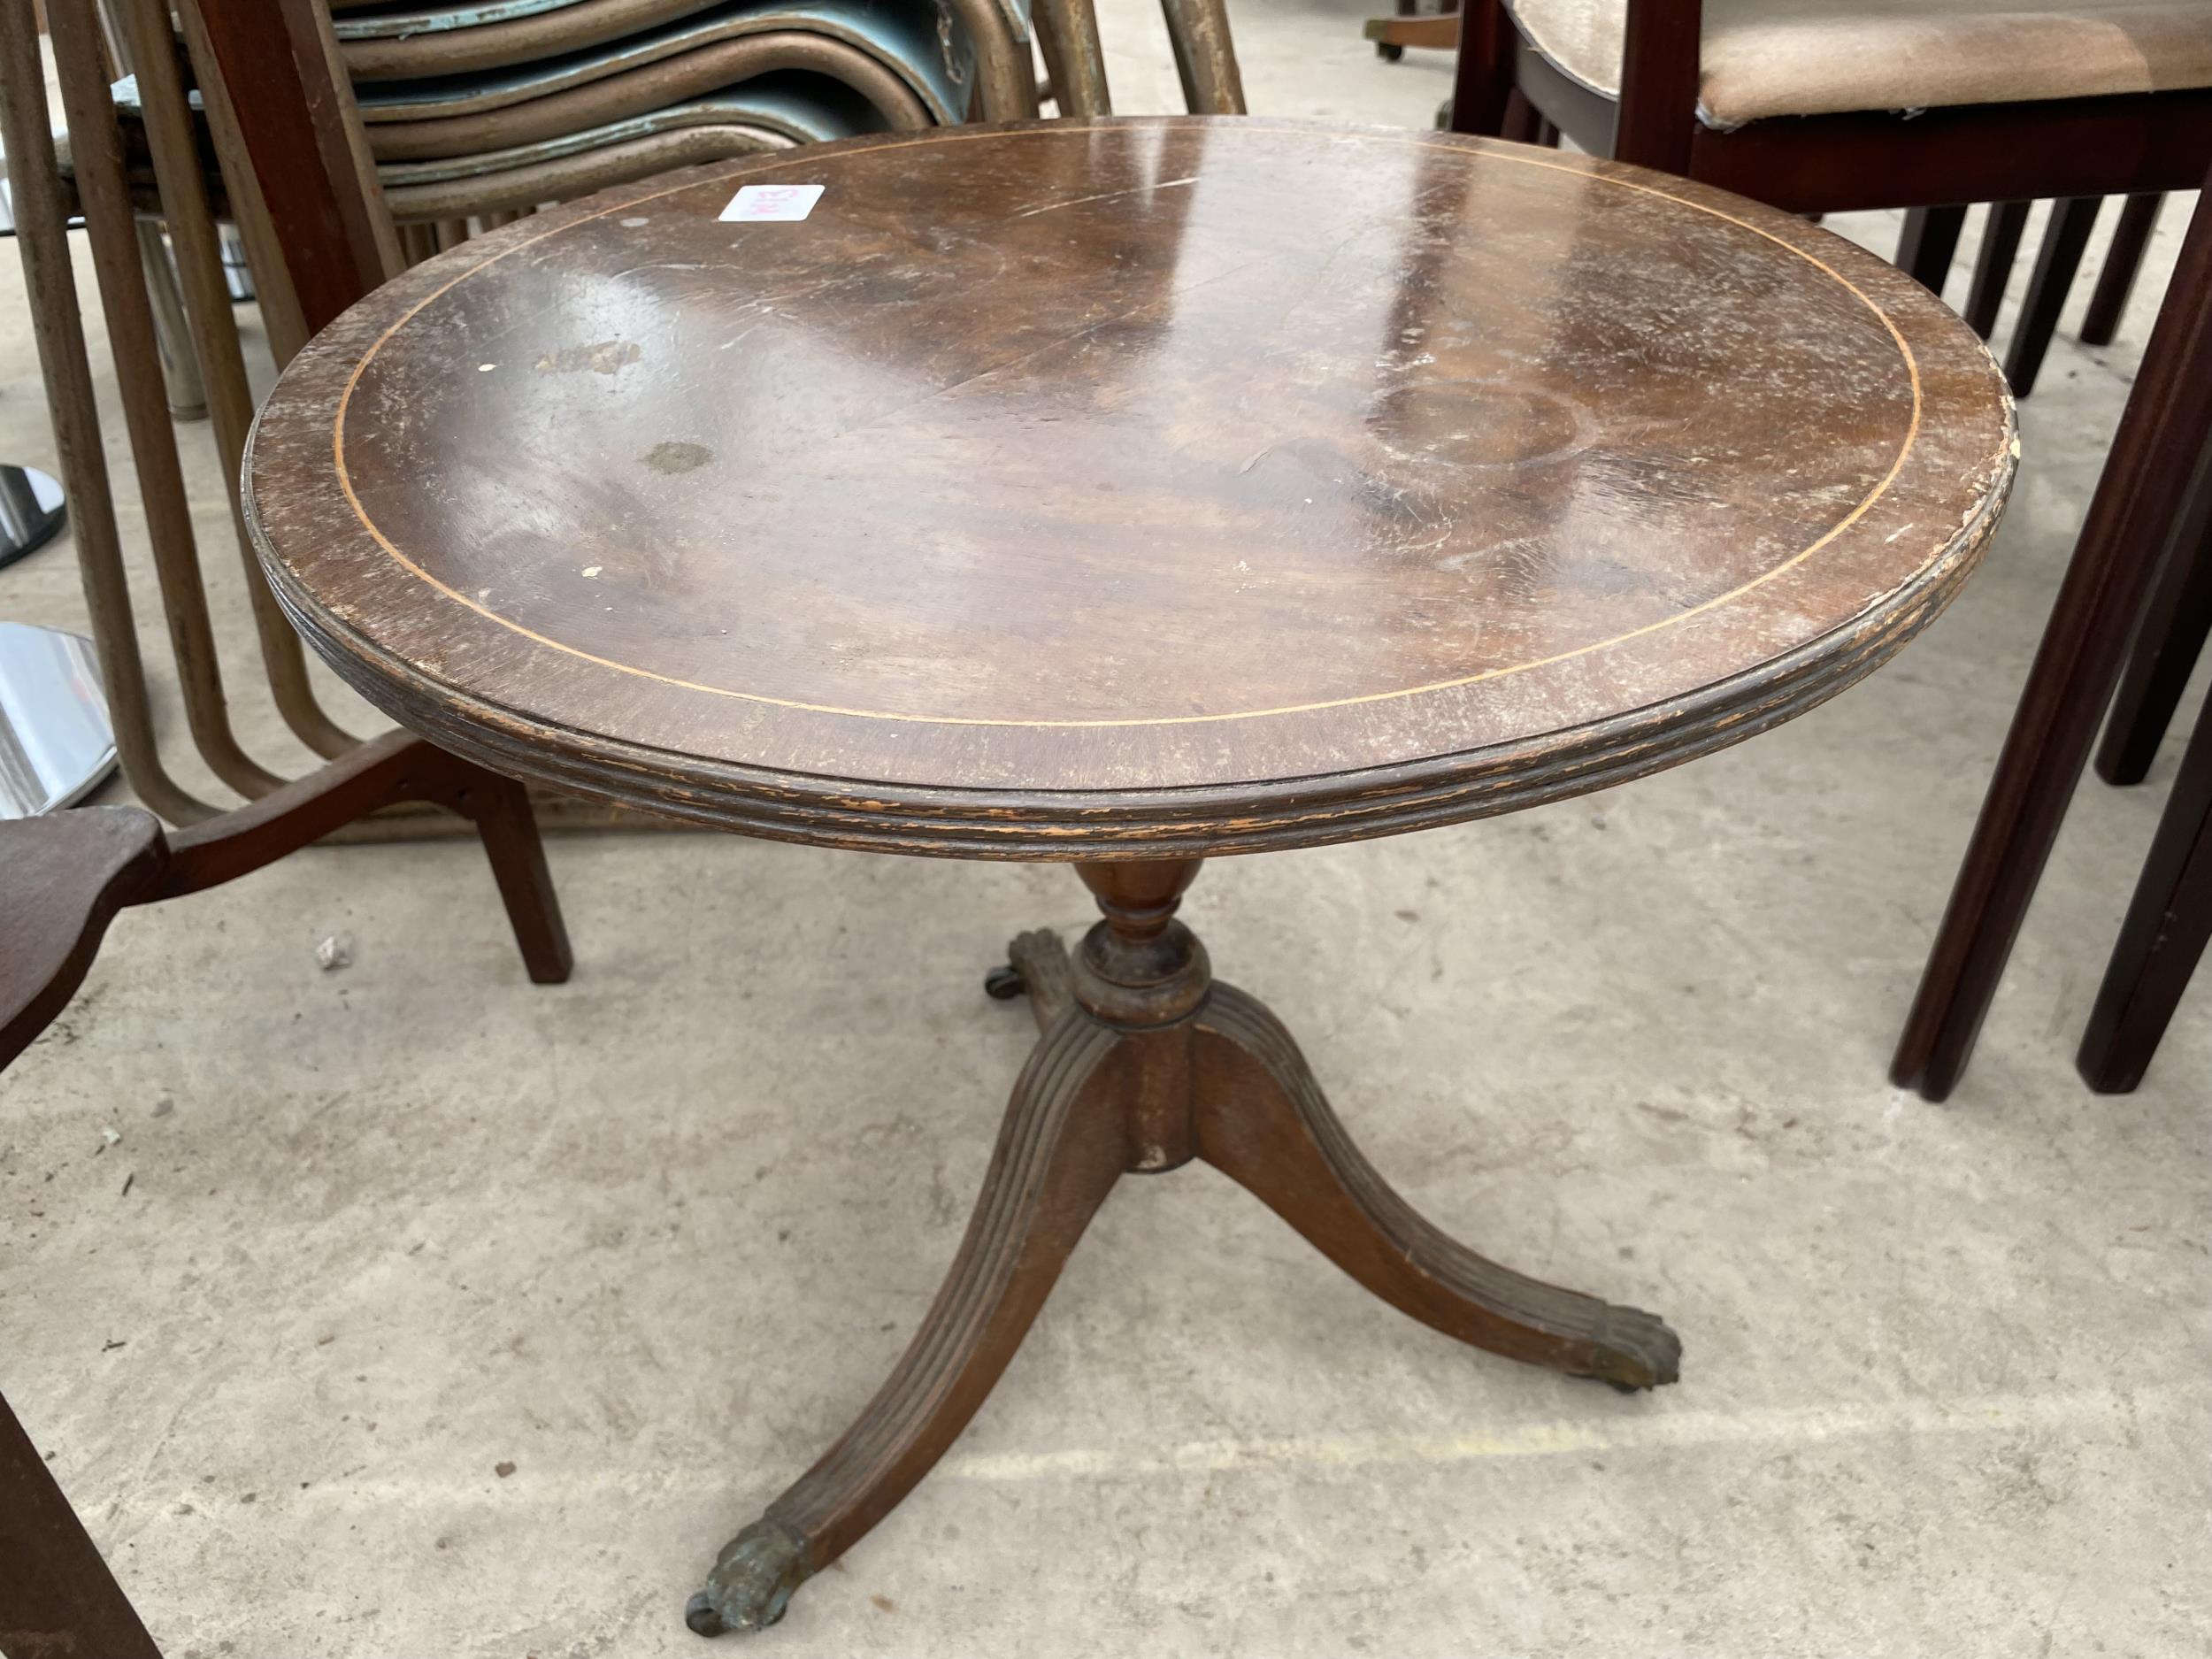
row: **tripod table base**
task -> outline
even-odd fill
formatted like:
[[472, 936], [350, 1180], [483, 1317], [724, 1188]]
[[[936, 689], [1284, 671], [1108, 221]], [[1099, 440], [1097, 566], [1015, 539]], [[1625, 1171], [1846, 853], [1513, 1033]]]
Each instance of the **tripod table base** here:
[[1246, 1187], [1374, 1294], [1451, 1336], [1507, 1356], [1637, 1391], [1676, 1380], [1680, 1342], [1657, 1317], [1532, 1279], [1478, 1256], [1431, 1225], [1385, 1182], [1348, 1137], [1287, 1032], [1256, 999], [1211, 979], [1204, 948], [1172, 915], [1200, 861], [1079, 865], [1105, 913], [1072, 959], [1053, 933], [1024, 933], [988, 986], [995, 995], [1029, 995], [1042, 1035], [1016, 1085], [963, 1247], [919, 1333], [866, 1410], [829, 1452], [725, 1547], [687, 1619], [700, 1634], [761, 1628], [780, 1618], [792, 1591], [851, 1547], [890, 1511], [948, 1449], [997, 1381], [1096, 1209], [1124, 1172], [1160, 1172], [1202, 1158]]

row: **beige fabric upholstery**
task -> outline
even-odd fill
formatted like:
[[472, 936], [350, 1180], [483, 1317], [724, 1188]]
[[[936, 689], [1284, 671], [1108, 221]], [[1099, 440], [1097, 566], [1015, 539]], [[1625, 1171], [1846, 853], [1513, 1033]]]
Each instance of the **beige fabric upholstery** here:
[[[2212, 0], [1705, 0], [1699, 112], [1709, 126], [1730, 127], [1769, 117], [2072, 97], [2212, 86]], [[1611, 97], [1618, 95], [1626, 0], [1508, 0], [1509, 8], [1532, 43], [1562, 72]]]

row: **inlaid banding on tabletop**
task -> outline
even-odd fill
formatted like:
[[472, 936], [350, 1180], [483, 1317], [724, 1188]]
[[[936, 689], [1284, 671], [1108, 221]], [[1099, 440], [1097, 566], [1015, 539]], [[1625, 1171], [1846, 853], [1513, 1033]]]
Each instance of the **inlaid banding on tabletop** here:
[[[250, 470], [260, 545], [296, 618], [349, 680], [402, 720], [464, 726], [493, 764], [687, 816], [751, 825], [771, 800], [778, 833], [856, 841], [985, 841], [1012, 799], [1033, 832], [1009, 852], [1141, 845], [1219, 795], [1223, 838], [1333, 839], [1348, 810], [1369, 833], [1499, 810], [1590, 778], [1661, 766], [1758, 727], [1763, 710], [1849, 683], [1937, 611], [1977, 557], [2013, 470], [2011, 410], [1987, 354], [1913, 282], [1819, 228], [1691, 183], [1554, 152], [1439, 134], [1174, 118], [895, 134], [695, 171], [544, 213], [419, 266], [340, 320], [287, 372], [259, 426]], [[730, 225], [716, 217], [739, 184], [774, 175], [825, 186], [803, 221]], [[895, 833], [896, 812], [831, 827], [849, 797], [927, 803]]]

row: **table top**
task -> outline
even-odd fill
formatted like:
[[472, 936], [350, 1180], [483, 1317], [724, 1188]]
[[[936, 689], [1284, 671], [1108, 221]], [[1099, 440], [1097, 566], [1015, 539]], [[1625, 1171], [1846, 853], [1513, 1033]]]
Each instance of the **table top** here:
[[[249, 515], [265, 565], [295, 621], [345, 679], [403, 723], [504, 772], [752, 833], [888, 849], [1031, 857], [1179, 856], [1355, 838], [1483, 815], [1615, 782], [1721, 746], [1802, 710], [1869, 671], [1942, 610], [1993, 531], [2017, 456], [2009, 400], [1989, 356], [1959, 320], [1901, 273], [1813, 225], [1644, 170], [1485, 140], [1227, 117], [973, 127], [863, 139], [675, 173], [541, 213], [426, 262], [353, 308], [299, 355], [263, 409], [248, 462]], [[742, 185], [823, 187], [806, 218], [732, 222], [718, 217]]]

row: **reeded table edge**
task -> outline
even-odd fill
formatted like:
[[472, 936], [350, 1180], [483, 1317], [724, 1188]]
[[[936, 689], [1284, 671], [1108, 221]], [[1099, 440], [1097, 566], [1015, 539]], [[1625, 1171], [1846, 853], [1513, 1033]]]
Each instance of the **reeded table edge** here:
[[[388, 557], [452, 603], [549, 650], [616, 672], [703, 693], [813, 714], [949, 727], [1009, 726], [1033, 729], [1202, 725], [1292, 715], [1418, 697], [1596, 653], [1686, 622], [1788, 573], [1851, 526], [1878, 502], [1903, 472], [1922, 427], [1923, 392], [1918, 360], [1894, 318], [1862, 288], [1803, 245], [1765, 227], [1691, 193], [1664, 189], [1629, 176], [1647, 170], [1619, 165], [1577, 167], [1552, 153], [1499, 142], [1466, 146], [1487, 160], [1529, 165], [1659, 197], [1749, 230], [1811, 265], [1849, 292], [1878, 318], [1896, 343], [1912, 387], [1914, 409], [1904, 442], [1884, 477], [1845, 516], [1793, 554], [1722, 594], [1604, 641], [1595, 641], [1536, 660], [1409, 687], [1302, 699], [1277, 707], [1168, 716], [1029, 719], [964, 716], [933, 717], [829, 703], [684, 680], [601, 655], [534, 628], [454, 588], [396, 544], [372, 516], [356, 492], [347, 461], [347, 414], [361, 378], [386, 346], [432, 305], [501, 260], [596, 219], [686, 193], [703, 180], [695, 178], [637, 195], [620, 186], [597, 193], [547, 228], [479, 259], [423, 296], [389, 323], [351, 365], [333, 411], [331, 436], [338, 485], [357, 525]], [[833, 150], [926, 148], [972, 139], [1078, 135], [1127, 126], [1174, 125], [1174, 117], [1147, 122], [1105, 118], [1079, 121], [1036, 121], [969, 128], [962, 133], [870, 134], [828, 147]], [[808, 165], [803, 149], [768, 158], [750, 157], [726, 176], [745, 179]], [[1432, 135], [1365, 127], [1338, 129], [1318, 123], [1325, 133], [1433, 149]], [[1310, 131], [1317, 124], [1236, 119], [1239, 132]]]
[[[386, 715], [447, 749], [512, 777], [668, 818], [768, 839], [885, 853], [1029, 861], [1175, 858], [1325, 845], [1469, 821], [1594, 792], [1692, 760], [1785, 723], [1864, 679], [1942, 614], [1979, 563], [2008, 499], [2019, 463], [2016, 410], [1986, 345], [1968, 336], [1993, 382], [2001, 442], [1970, 483], [1982, 493], [1947, 544], [1908, 581], [1821, 635], [1696, 688], [1592, 721], [1538, 730], [1503, 742], [1341, 771], [1162, 787], [1052, 790], [918, 785], [780, 770], [615, 738], [500, 703], [426, 673], [326, 612], [273, 549], [252, 490], [263, 411], [257, 411], [241, 461], [243, 518], [259, 564], [288, 618], [339, 678]], [[1353, 122], [1271, 122], [1346, 133], [1394, 132]], [[635, 190], [617, 186], [571, 206]]]
[[[1977, 511], [1913, 580], [1847, 623], [1787, 652], [1668, 702], [1486, 748], [1327, 774], [1154, 790], [1020, 791], [873, 784], [741, 764], [637, 744], [546, 721], [437, 680], [323, 614], [270, 548], [250, 488], [243, 506], [256, 553], [287, 616], [340, 679], [392, 718], [449, 750], [514, 778], [686, 821], [767, 839], [886, 853], [1035, 861], [1194, 857], [1325, 845], [1449, 825], [1594, 792], [1695, 759], [1784, 723], [1863, 680], [1942, 614], [1981, 560], [2017, 474], [2016, 430], [2010, 397], [2004, 398], [2005, 443]], [[258, 415], [242, 460], [250, 480]]]

